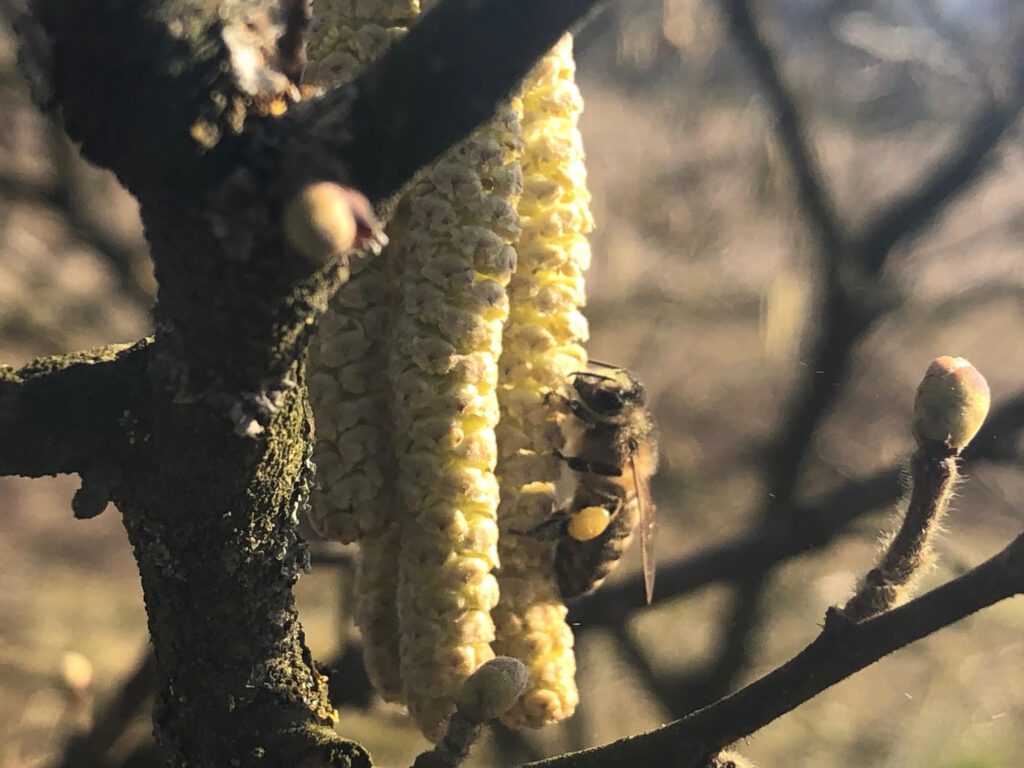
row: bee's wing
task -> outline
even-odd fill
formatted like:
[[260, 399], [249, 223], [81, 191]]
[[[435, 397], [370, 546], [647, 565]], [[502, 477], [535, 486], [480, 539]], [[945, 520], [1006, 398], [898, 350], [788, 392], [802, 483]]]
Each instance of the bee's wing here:
[[654, 545], [656, 522], [656, 511], [650, 493], [649, 480], [638, 471], [635, 455], [630, 455], [629, 460], [631, 465], [637, 506], [638, 504], [642, 565], [647, 603], [651, 603], [653, 599], [656, 566]]

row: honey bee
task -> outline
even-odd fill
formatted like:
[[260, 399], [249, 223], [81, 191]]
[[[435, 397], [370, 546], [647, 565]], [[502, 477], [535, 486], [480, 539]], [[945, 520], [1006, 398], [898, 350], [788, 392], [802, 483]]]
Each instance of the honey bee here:
[[566, 453], [557, 453], [574, 474], [575, 485], [569, 503], [541, 526], [558, 530], [555, 565], [560, 590], [564, 598], [577, 596], [596, 588], [612, 571], [629, 545], [639, 523], [643, 572], [647, 602], [652, 601], [655, 575], [654, 539], [655, 527], [655, 508], [650, 491], [650, 480], [657, 468], [656, 428], [647, 407], [644, 388], [628, 370], [591, 361], [593, 365], [608, 367], [608, 374], [581, 372], [574, 374], [571, 396], [550, 396], [567, 410]]

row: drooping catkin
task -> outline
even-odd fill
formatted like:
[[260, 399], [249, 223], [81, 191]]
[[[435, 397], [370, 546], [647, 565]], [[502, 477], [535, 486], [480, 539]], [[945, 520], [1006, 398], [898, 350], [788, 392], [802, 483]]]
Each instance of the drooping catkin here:
[[355, 618], [363, 636], [363, 660], [370, 682], [385, 700], [396, 703], [404, 703], [399, 654], [399, 623], [397, 606], [398, 566], [402, 529], [398, 522], [390, 522], [383, 529], [361, 539], [361, 556], [358, 562]]
[[[350, 279], [338, 290], [320, 323], [318, 338], [312, 346], [310, 368], [310, 395], [317, 423], [317, 443], [313, 459], [319, 468], [319, 491], [312, 499], [311, 523], [323, 536], [350, 543], [369, 531], [378, 530], [392, 512], [387, 495], [387, 466], [394, 462], [389, 442], [388, 389], [386, 382], [387, 349], [393, 306], [396, 301], [393, 282], [388, 277], [391, 248], [373, 258], [353, 260]], [[405, 31], [407, 22], [419, 12], [417, 0], [315, 0], [308, 43], [309, 67], [305, 78], [319, 85], [335, 85], [347, 81]]]
[[399, 462], [398, 487], [408, 513], [402, 536], [398, 601], [401, 635], [401, 673], [410, 714], [429, 738], [439, 740], [463, 681], [493, 655], [494, 627], [489, 613], [497, 602], [498, 586], [491, 572], [498, 564], [496, 517], [500, 491], [493, 473], [498, 456], [494, 430], [499, 414], [496, 391], [502, 328], [508, 312], [506, 289], [517, 259], [512, 244], [520, 230], [516, 206], [522, 190], [520, 127], [517, 102], [500, 106], [495, 117], [454, 148], [413, 183], [395, 215], [403, 234], [393, 240], [403, 268], [401, 283], [402, 304], [392, 341], [390, 375], [394, 390], [393, 415]]
[[381, 55], [393, 42], [401, 37], [420, 12], [420, 0], [313, 0], [311, 21], [307, 39], [307, 55], [309, 62], [303, 79], [312, 85], [334, 86], [351, 80], [365, 64]]
[[[356, 619], [364, 638], [364, 659], [370, 679], [386, 701], [402, 702], [397, 603], [401, 503], [395, 488], [395, 462], [389, 410], [390, 394], [387, 378], [388, 348], [397, 300], [393, 248], [387, 248], [375, 257], [353, 261], [350, 280], [337, 292], [319, 326], [319, 336], [311, 351], [310, 397], [316, 417], [317, 441], [314, 456], [319, 472], [319, 491], [313, 495], [310, 521], [323, 536], [344, 542], [361, 541], [362, 555], [357, 572]], [[308, 47], [310, 63], [305, 78], [314, 85], [329, 86], [346, 82], [405, 32], [408, 24], [419, 12], [418, 0], [314, 0]]]
[[554, 453], [562, 436], [544, 397], [548, 393], [561, 390], [571, 373], [585, 369], [587, 326], [580, 309], [585, 300], [583, 274], [589, 265], [590, 253], [586, 235], [592, 227], [581, 137], [576, 126], [583, 104], [575, 83], [571, 36], [566, 36], [545, 56], [526, 80], [523, 93], [524, 191], [518, 207], [523, 228], [517, 246], [519, 262], [509, 288], [510, 313], [504, 332], [499, 393], [501, 420], [498, 430], [502, 500], [500, 511], [500, 601], [493, 613], [496, 626], [495, 652], [522, 660], [531, 674], [525, 692], [503, 719], [511, 726], [539, 727], [570, 717], [578, 702], [573, 641], [554, 569], [555, 541], [522, 534], [545, 520], [553, 509], [560, 464]]

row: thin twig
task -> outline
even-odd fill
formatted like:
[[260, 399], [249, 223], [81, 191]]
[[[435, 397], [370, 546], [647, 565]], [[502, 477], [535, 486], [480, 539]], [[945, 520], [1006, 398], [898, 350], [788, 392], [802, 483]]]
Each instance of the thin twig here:
[[105, 764], [104, 756], [128, 728], [146, 700], [155, 691], [157, 675], [156, 661], [152, 651], [147, 647], [144, 657], [125, 681], [114, 697], [98, 717], [89, 732], [75, 738], [68, 744], [56, 768], [96, 768]]
[[529, 768], [601, 768], [634, 764], [654, 768], [693, 768], [710, 755], [741, 738], [751, 734], [839, 682], [897, 650], [993, 604], [1024, 592], [1024, 535], [1019, 536], [1000, 553], [960, 577], [896, 609], [859, 624], [844, 619], [835, 611], [830, 611], [821, 634], [793, 659], [745, 688], [689, 716], [654, 731], [629, 738], [599, 748], [529, 764]]
[[858, 239], [857, 250], [861, 253], [864, 265], [873, 275], [881, 272], [893, 247], [899, 242], [915, 235], [924, 229], [968, 188], [979, 180], [991, 165], [996, 150], [1017, 121], [1024, 103], [1020, 92], [1024, 87], [1024, 71], [1010, 100], [989, 103], [963, 130], [959, 141], [943, 159], [929, 170], [923, 179], [914, 183], [911, 190], [901, 198], [885, 204], [884, 208], [868, 221]]
[[948, 452], [943, 454], [928, 446], [919, 449], [911, 459], [911, 475], [912, 489], [901, 526], [886, 548], [877, 566], [869, 572], [855, 594], [841, 609], [844, 617], [854, 621], [860, 621], [877, 615], [903, 601], [912, 584], [934, 561], [932, 541], [948, 508], [958, 476], [957, 458]]

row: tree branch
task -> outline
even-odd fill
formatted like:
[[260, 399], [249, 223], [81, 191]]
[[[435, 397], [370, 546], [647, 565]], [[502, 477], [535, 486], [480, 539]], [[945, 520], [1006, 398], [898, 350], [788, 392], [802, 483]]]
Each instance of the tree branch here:
[[899, 241], [916, 235], [955, 201], [962, 192], [984, 175], [1004, 137], [1016, 123], [1024, 104], [1020, 91], [1024, 86], [1024, 70], [1010, 98], [989, 103], [964, 129], [959, 140], [944, 158], [938, 163], [902, 197], [887, 204], [864, 225], [857, 247], [870, 273], [877, 274], [881, 271], [890, 252]]
[[134, 345], [114, 345], [72, 354], [38, 359], [17, 370], [0, 365], [0, 448], [0, 474], [34, 477], [83, 471], [99, 462], [115, 463], [131, 450], [131, 439], [144, 419], [145, 364], [149, 342], [144, 341]]
[[735, 42], [740, 46], [766, 98], [775, 121], [775, 129], [795, 179], [799, 206], [818, 242], [819, 249], [833, 262], [842, 259], [848, 246], [847, 237], [831, 194], [828, 189], [811, 140], [801, 118], [795, 97], [783, 79], [776, 57], [764, 39], [753, 16], [748, 0], [720, 0]]
[[[822, 310], [821, 330], [770, 457], [766, 473], [767, 498], [760, 515], [769, 519], [802, 511], [791, 502], [816, 429], [843, 392], [854, 350], [881, 316], [893, 308], [880, 278], [883, 266], [897, 241], [924, 226], [982, 170], [981, 162], [1008, 128], [1007, 115], [992, 120], [950, 160], [940, 166], [922, 192], [891, 205], [894, 225], [869, 238], [851, 239], [844, 229], [824, 186], [794, 100], [782, 78], [774, 55], [761, 33], [749, 0], [720, 0], [734, 38], [750, 62], [776, 117], [776, 131], [797, 182], [798, 201], [815, 237], [821, 273]], [[730, 689], [747, 655], [749, 641], [758, 624], [758, 614], [767, 572], [759, 571], [737, 580], [735, 603], [722, 625], [723, 641], [719, 658], [699, 686], [706, 702]], [[1017, 104], [1017, 85], [1010, 103]]]
[[846, 621], [831, 609], [821, 634], [792, 660], [738, 692], [661, 729], [582, 752], [529, 764], [529, 768], [603, 768], [637, 763], [652, 768], [696, 768], [701, 760], [739, 739], [754, 732], [855, 673], [899, 649], [991, 605], [1024, 592], [1024, 534], [998, 554], [962, 576], [890, 612], [859, 624]]
[[[286, 103], [295, 90], [280, 66], [291, 70], [300, 52], [288, 34], [304, 23], [298, 3], [273, 0], [215, 3], [204, 0], [141, 0], [130, 4], [97, 0], [38, 0], [33, 10], [43, 33], [43, 93], [87, 158], [113, 170], [138, 198], [160, 288], [153, 318], [157, 333], [145, 366], [150, 422], [136, 453], [121, 465], [113, 495], [138, 561], [158, 674], [154, 729], [160, 747], [174, 766], [367, 767], [371, 759], [360, 746], [335, 734], [326, 681], [306, 646], [291, 590], [309, 561], [296, 527], [311, 488], [311, 417], [306, 396], [304, 354], [319, 314], [346, 275], [343, 258], [313, 265], [285, 239], [280, 221], [304, 174], [362, 186], [378, 202], [488, 115], [496, 102], [595, 0], [446, 0], [356, 87], [353, 105], [344, 89], [314, 104], [293, 106], [282, 119], [265, 116], [260, 103]], [[22, 379], [12, 372], [4, 377], [20, 398]]]
[[[354, 83], [355, 95], [350, 112], [351, 139], [338, 140], [337, 115], [353, 96], [343, 87], [324, 97], [311, 120], [303, 120], [303, 128], [295, 137], [294, 151], [304, 156], [324, 155], [308, 161], [308, 173], [322, 173], [333, 165], [338, 180], [358, 188], [376, 205], [393, 194], [417, 171], [492, 115], [495, 107], [563, 33], [602, 0], [446, 0], [424, 15], [408, 34]], [[321, 153], [315, 143], [320, 143], [326, 150]]]

